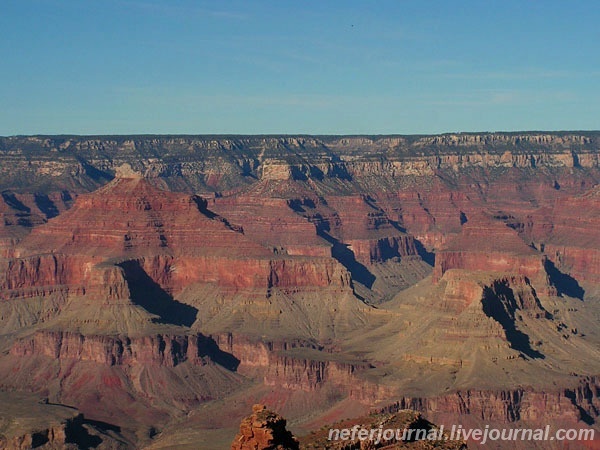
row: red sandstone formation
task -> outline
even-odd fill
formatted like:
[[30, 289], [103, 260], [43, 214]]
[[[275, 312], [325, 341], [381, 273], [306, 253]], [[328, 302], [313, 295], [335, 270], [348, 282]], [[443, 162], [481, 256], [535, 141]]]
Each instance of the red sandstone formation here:
[[514, 230], [508, 227], [504, 223], [480, 216], [471, 219], [463, 226], [462, 233], [448, 243], [436, 256], [436, 262], [434, 270], [434, 282], [439, 280], [448, 269], [461, 269], [474, 271], [511, 273], [523, 275], [532, 278], [538, 278], [544, 271], [544, 258], [540, 253], [525, 244]]
[[292, 255], [318, 256], [327, 257], [331, 256], [331, 244], [317, 236], [315, 227], [306, 219], [295, 213], [290, 205], [293, 201], [283, 198], [265, 198], [261, 196], [245, 194], [227, 197], [220, 197], [209, 200], [208, 206], [213, 211], [225, 217], [233, 224], [239, 225], [247, 236], [277, 253]]
[[[305, 341], [276, 341], [262, 342], [230, 334], [212, 336], [220, 349], [233, 355], [239, 360], [238, 373], [249, 376], [258, 375], [266, 386], [276, 386], [283, 389], [307, 391], [317, 391], [325, 385], [334, 386], [342, 389], [352, 398], [360, 399], [377, 397], [378, 388], [372, 383], [365, 382], [358, 377], [359, 373], [367, 370], [371, 367], [369, 363], [350, 359], [345, 360], [338, 355], [325, 351], [313, 343]], [[369, 396], [363, 393], [369, 391]]]
[[597, 231], [600, 227], [600, 188], [596, 187], [583, 195], [561, 197], [556, 199], [552, 208], [544, 208], [532, 212], [524, 218], [523, 222], [516, 225], [526, 239], [531, 241], [537, 248], [541, 249], [556, 266], [564, 272], [573, 276], [578, 280], [594, 283], [600, 282], [600, 242]]
[[231, 446], [231, 450], [298, 450], [299, 446], [298, 442], [289, 431], [286, 430], [286, 420], [271, 411], [267, 410], [266, 406], [257, 404], [253, 406], [253, 411], [252, 415], [243, 420], [241, 424], [239, 433], [235, 438]]
[[[169, 292], [175, 293], [194, 282], [215, 282], [224, 287], [236, 289], [242, 288], [301, 287], [349, 286], [349, 280], [342, 267], [331, 258], [279, 255], [251, 240], [225, 220], [207, 210], [205, 201], [200, 198], [158, 190], [139, 177], [117, 179], [93, 194], [80, 196], [72, 208], [47, 224], [37, 228], [17, 247], [12, 258], [6, 262], [5, 279], [1, 284], [4, 298], [25, 295], [24, 289], [63, 286], [82, 294], [87, 290], [106, 288], [107, 276], [117, 284], [122, 282], [121, 274], [108, 275], [106, 263], [119, 264], [134, 260], [153, 281]], [[94, 287], [95, 280], [99, 280], [101, 286]], [[47, 250], [40, 254], [42, 248]]]
[[326, 220], [327, 230], [329, 234], [348, 246], [357, 261], [365, 265], [369, 265], [376, 262], [382, 262], [393, 257], [413, 256], [417, 254], [413, 237], [401, 231], [387, 216], [385, 212], [376, 203], [374, 199], [364, 195], [358, 196], [327, 196], [326, 200], [329, 213], [321, 216], [321, 221]]
[[167, 367], [174, 367], [186, 361], [196, 365], [204, 365], [212, 362], [209, 357], [217, 348], [212, 340], [202, 335], [178, 336], [159, 335], [134, 337], [94, 336], [87, 336], [70, 332], [48, 331], [38, 331], [32, 336], [18, 340], [12, 347], [10, 351], [11, 355], [20, 357], [37, 356], [44, 356], [54, 359], [61, 359], [77, 361], [88, 361], [109, 366], [115, 366], [145, 364]]

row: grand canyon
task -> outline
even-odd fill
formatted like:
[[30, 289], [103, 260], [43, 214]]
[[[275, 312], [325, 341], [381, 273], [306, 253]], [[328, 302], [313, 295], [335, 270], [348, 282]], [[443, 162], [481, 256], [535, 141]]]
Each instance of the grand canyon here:
[[[323, 438], [322, 430], [336, 423], [373, 423], [381, 416], [402, 424], [520, 427], [593, 428], [600, 440], [600, 132], [518, 132], [398, 136], [18, 136], [0, 139], [0, 448], [196, 449], [289, 448], [349, 448]], [[497, 442], [485, 448], [561, 449], [600, 448], [596, 442]], [[385, 448], [430, 448], [419, 442], [397, 442]], [[259, 436], [281, 436], [282, 442], [261, 445]], [[439, 448], [478, 448], [478, 442], [466, 442]]]

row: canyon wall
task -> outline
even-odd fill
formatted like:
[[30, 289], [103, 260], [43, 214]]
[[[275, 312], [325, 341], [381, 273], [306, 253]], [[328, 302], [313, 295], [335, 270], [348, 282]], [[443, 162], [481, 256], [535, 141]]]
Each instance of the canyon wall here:
[[524, 423], [549, 423], [575, 427], [582, 421], [588, 424], [597, 418], [600, 404], [600, 384], [598, 378], [592, 377], [583, 379], [577, 384], [567, 388], [550, 391], [520, 388], [509, 390], [475, 390], [461, 391], [433, 398], [422, 398], [406, 397], [382, 409], [381, 412], [393, 412], [406, 409], [419, 411], [431, 418], [438, 421], [461, 416], [466, 421], [483, 421], [496, 424], [508, 424], [520, 421]]
[[598, 150], [600, 138], [597, 133], [489, 133], [485, 134], [452, 134], [437, 136], [360, 137], [261, 136], [218, 137], [191, 136], [73, 137], [0, 137], [0, 155], [3, 162], [0, 174], [1, 185], [10, 188], [27, 185], [27, 180], [44, 180], [65, 190], [89, 190], [107, 181], [117, 166], [129, 161], [135, 170], [162, 178], [174, 188], [186, 186], [195, 190], [222, 190], [251, 184], [255, 179], [284, 180], [288, 179], [325, 178], [345, 179], [383, 177], [378, 183], [389, 182], [396, 184], [398, 177], [432, 175], [439, 169], [460, 170], [473, 167], [490, 168], [597, 168], [599, 164]]
[[193, 335], [169, 336], [161, 335], [133, 337], [93, 336], [87, 336], [73, 332], [53, 331], [38, 331], [30, 337], [20, 339], [11, 347], [10, 354], [17, 357], [42, 356], [54, 359], [68, 359], [76, 361], [87, 361], [110, 366], [121, 365], [147, 364], [168, 367], [173, 367], [185, 361], [200, 365], [207, 364], [211, 360], [202, 358], [215, 352], [216, 346], [212, 340], [199, 334]]
[[[596, 286], [600, 279], [600, 194], [600, 132], [470, 134], [432, 136], [232, 136], [0, 137], [0, 320], [10, 322], [0, 333], [5, 352], [0, 355], [1, 389], [26, 388], [72, 404], [98, 420], [116, 420], [126, 430], [128, 417], [147, 428], [189, 414], [202, 402], [225, 398], [247, 382], [267, 392], [296, 392], [310, 400], [331, 389], [336, 398], [364, 405], [399, 399], [390, 409], [415, 408], [435, 418], [470, 417], [473, 421], [595, 423], [599, 411], [597, 374]], [[522, 387], [539, 381], [557, 388]]]

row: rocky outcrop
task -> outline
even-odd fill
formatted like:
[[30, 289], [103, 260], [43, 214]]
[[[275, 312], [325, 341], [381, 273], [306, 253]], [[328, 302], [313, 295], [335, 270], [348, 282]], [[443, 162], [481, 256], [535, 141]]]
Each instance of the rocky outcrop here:
[[0, 436], [0, 447], [6, 450], [27, 450], [45, 445], [49, 448], [77, 449], [77, 445], [73, 443], [69, 443], [67, 436], [67, 428], [72, 427], [78, 422], [82, 422], [81, 416], [68, 420], [64, 423], [43, 429], [32, 431], [21, 435], [8, 438]]
[[566, 426], [575, 426], [583, 422], [588, 423], [598, 417], [599, 388], [598, 381], [593, 378], [586, 378], [574, 387], [552, 391], [537, 390], [533, 388], [520, 388], [509, 390], [468, 390], [431, 398], [403, 398], [397, 402], [384, 408], [382, 412], [393, 412], [406, 409], [416, 410], [437, 421], [448, 418], [461, 417], [466, 421], [473, 420], [482, 420], [489, 423], [506, 424], [522, 421], [526, 423], [551, 423]]
[[67, 419], [62, 423], [54, 425], [50, 425], [46, 428], [35, 429], [17, 436], [13, 436], [9, 438], [0, 436], [0, 448], [7, 450], [27, 450], [40, 447], [45, 448], [77, 449], [79, 447], [76, 442], [72, 437], [71, 432], [75, 429], [82, 429], [83, 417], [81, 414], [75, 417]]
[[315, 391], [326, 385], [336, 386], [351, 398], [364, 401], [382, 398], [386, 389], [378, 386], [374, 383], [369, 383], [360, 378], [360, 373], [366, 371], [372, 367], [369, 363], [357, 361], [345, 361], [339, 355], [327, 350], [316, 344], [306, 341], [275, 341], [263, 342], [229, 334], [213, 336], [214, 340], [223, 351], [230, 353], [239, 360], [238, 372], [250, 376], [259, 378], [265, 385], [281, 387], [290, 390]]
[[451, 269], [477, 270], [483, 272], [491, 271], [496, 272], [511, 273], [515, 273], [532, 278], [536, 278], [543, 273], [544, 261], [542, 255], [530, 255], [526, 256], [518, 255], [509, 255], [500, 250], [493, 252], [485, 252], [483, 249], [481, 252], [455, 251], [441, 251], [436, 258], [436, 265], [434, 271], [434, 281], [438, 281], [444, 273]]
[[315, 288], [324, 287], [331, 287], [341, 289], [346, 289], [350, 287], [351, 281], [349, 274], [341, 265], [329, 257], [320, 261], [308, 260], [277, 260], [269, 262], [269, 268], [268, 287], [278, 287], [286, 289], [301, 287], [311, 287]]
[[127, 446], [115, 432], [111, 437], [90, 423], [77, 409], [63, 405], [49, 402], [49, 398], [23, 393], [10, 393], [0, 392], [0, 401], [2, 405], [0, 412], [0, 448], [8, 450], [26, 450], [34, 448], [74, 450], [91, 446], [103, 448], [123, 449]]
[[485, 217], [480, 217], [465, 224], [461, 233], [448, 243], [436, 256], [433, 278], [434, 282], [438, 282], [447, 270], [454, 269], [459, 269], [471, 271], [494, 272], [517, 274], [536, 280], [542, 280], [544, 285], [546, 281], [545, 260], [543, 255], [525, 244], [514, 230], [501, 223]]
[[579, 247], [572, 244], [563, 244], [545, 243], [544, 250], [550, 260], [555, 261], [557, 265], [561, 270], [573, 276], [575, 280], [585, 281], [596, 284], [600, 282], [600, 249], [588, 247]]
[[[478, 278], [472, 273], [464, 272], [457, 270], [453, 270], [446, 273], [444, 280], [446, 284], [443, 298], [442, 309], [447, 309], [459, 313], [476, 301], [483, 300], [487, 296], [497, 297], [505, 294], [506, 289], [511, 289], [516, 294], [512, 294], [518, 299], [509, 308], [513, 310], [518, 309], [537, 312], [542, 312], [536, 292], [532, 287], [527, 277], [518, 275], [500, 276], [489, 276], [487, 278]], [[452, 301], [462, 299], [464, 303], [455, 305]]]
[[546, 254], [559, 270], [581, 281], [595, 283], [600, 282], [600, 241], [596, 232], [600, 226], [600, 189], [596, 187], [581, 195], [571, 195], [557, 198], [552, 206], [536, 210], [527, 215], [525, 219], [513, 225], [523, 236]]
[[93, 257], [84, 257], [77, 255], [53, 254], [48, 254], [19, 258], [11, 258], [6, 261], [5, 278], [0, 284], [0, 299], [9, 299], [48, 296], [58, 292], [71, 296], [86, 295], [104, 303], [110, 303], [129, 299], [130, 295], [123, 270], [119, 267], [108, 264], [101, 264], [99, 260]]
[[[231, 289], [256, 288], [264, 291], [273, 287], [292, 290], [300, 288], [314, 289], [327, 288], [342, 290], [349, 289], [351, 285], [349, 273], [337, 262], [331, 258], [319, 257], [298, 257], [286, 256], [253, 258], [233, 255], [229, 256], [186, 256], [174, 257], [165, 255], [161, 257], [145, 257], [124, 261], [120, 264], [133, 264], [138, 266], [154, 281], [169, 292], [177, 293], [192, 283], [215, 283], [222, 287]], [[224, 251], [228, 242], [223, 242]]]
[[[392, 413], [386, 412], [372, 412], [368, 415], [345, 420], [324, 426], [300, 438], [300, 444], [302, 449], [311, 449], [315, 448], [333, 450], [362, 449], [366, 450], [383, 449], [389, 450], [412, 449], [427, 449], [432, 448], [450, 450], [463, 450], [468, 447], [463, 440], [455, 437], [450, 438], [450, 433], [426, 419], [420, 412], [408, 410], [397, 410]], [[383, 430], [393, 430], [393, 434], [387, 431], [384, 435]]]
[[297, 440], [290, 432], [286, 430], [286, 420], [275, 413], [268, 410], [266, 406], [258, 404], [253, 406], [253, 411], [252, 415], [244, 419], [240, 425], [240, 429], [231, 446], [231, 450], [299, 450], [299, 444]]
[[[517, 358], [532, 359], [544, 359], [540, 346], [542, 339], [561, 339], [559, 321], [552, 323], [552, 315], [543, 305], [536, 290], [526, 276], [452, 269], [446, 272], [425, 304], [418, 304], [405, 313], [405, 319], [419, 329], [419, 344], [415, 345], [409, 339], [403, 340], [404, 347], [399, 353], [404, 360], [421, 364], [453, 366], [459, 371], [478, 370], [468, 376], [473, 380], [477, 378], [485, 384], [485, 373], [497, 371], [497, 361], [511, 361]], [[431, 321], [430, 326], [424, 327], [419, 325], [421, 321]], [[552, 334], [539, 333], [540, 327]], [[439, 341], [449, 344], [440, 346]], [[410, 331], [405, 336], [413, 336]]]
[[346, 241], [349, 245], [349, 249], [354, 253], [356, 260], [366, 265], [369, 265], [378, 262], [384, 262], [393, 258], [401, 258], [405, 256], [418, 256], [414, 238], [407, 235], [398, 235], [375, 239], [361, 240], [350, 239]]
[[0, 258], [10, 257], [12, 253], [12, 248], [28, 233], [31, 228], [45, 223], [47, 219], [54, 217], [69, 208], [72, 204], [72, 197], [68, 191], [47, 193], [30, 193], [18, 192], [8, 189], [2, 191], [0, 197]]
[[10, 354], [19, 357], [44, 356], [54, 359], [62, 359], [78, 361], [88, 361], [109, 366], [145, 364], [168, 367], [174, 367], [188, 360], [193, 364], [204, 365], [212, 362], [209, 355], [217, 356], [219, 350], [213, 340], [199, 334], [193, 335], [172, 336], [160, 335], [136, 337], [86, 336], [77, 333], [56, 331], [38, 331], [31, 337], [19, 339], [11, 348]]
[[227, 218], [230, 223], [237, 225], [244, 231], [245, 235], [278, 254], [331, 257], [331, 244], [318, 236], [314, 225], [293, 210], [293, 205], [298, 201], [294, 199], [268, 197], [258, 186], [250, 193], [209, 199], [208, 204], [211, 210]]
[[315, 227], [318, 234], [332, 244], [331, 255], [343, 264], [351, 273], [357, 294], [370, 303], [377, 303], [388, 299], [404, 288], [423, 278], [430, 270], [431, 258], [427, 256], [419, 242], [399, 225], [398, 204], [386, 197], [380, 200], [364, 193], [363, 195], [329, 195], [322, 197], [297, 199], [292, 202], [295, 211], [307, 218]]

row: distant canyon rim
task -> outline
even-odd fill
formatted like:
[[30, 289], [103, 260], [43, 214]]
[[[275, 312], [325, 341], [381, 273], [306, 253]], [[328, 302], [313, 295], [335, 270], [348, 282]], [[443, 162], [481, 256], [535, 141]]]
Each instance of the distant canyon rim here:
[[[9, 448], [71, 448], [228, 449], [254, 404], [263, 404], [287, 419], [287, 428], [299, 437], [300, 448], [311, 448], [310, 434], [336, 421], [411, 410], [438, 425], [592, 428], [600, 433], [600, 132], [462, 133], [426, 136], [21, 136], [0, 138], [0, 427], [0, 445]], [[596, 448], [597, 443], [511, 442], [488, 448]]]

